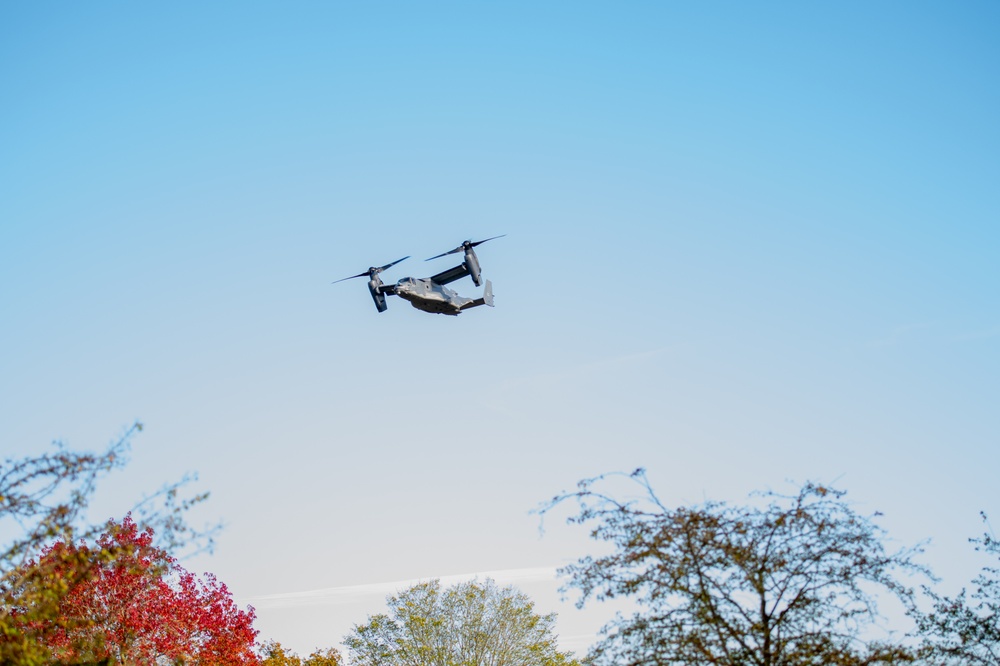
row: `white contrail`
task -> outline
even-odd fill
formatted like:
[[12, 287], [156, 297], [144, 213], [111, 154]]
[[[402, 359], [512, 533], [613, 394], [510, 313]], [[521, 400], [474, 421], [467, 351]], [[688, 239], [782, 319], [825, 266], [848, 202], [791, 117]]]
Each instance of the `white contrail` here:
[[556, 567], [551, 567], [514, 569], [442, 576], [433, 576], [417, 579], [327, 588], [297, 592], [263, 595], [244, 599], [258, 609], [322, 605], [338, 605], [354, 603], [366, 597], [383, 596], [397, 593], [418, 583], [438, 578], [443, 586], [449, 586], [477, 578], [481, 580], [490, 578], [500, 585], [517, 584], [539, 581], [556, 581]]

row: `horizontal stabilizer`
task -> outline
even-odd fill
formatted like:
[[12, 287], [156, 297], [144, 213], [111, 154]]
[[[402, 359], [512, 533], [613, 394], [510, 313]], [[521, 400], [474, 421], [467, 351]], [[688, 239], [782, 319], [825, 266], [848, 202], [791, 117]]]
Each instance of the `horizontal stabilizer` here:
[[492, 287], [492, 283], [488, 280], [486, 280], [483, 297], [471, 301], [463, 305], [460, 309], [463, 310], [474, 307], [485, 305], [492, 307], [494, 307]]

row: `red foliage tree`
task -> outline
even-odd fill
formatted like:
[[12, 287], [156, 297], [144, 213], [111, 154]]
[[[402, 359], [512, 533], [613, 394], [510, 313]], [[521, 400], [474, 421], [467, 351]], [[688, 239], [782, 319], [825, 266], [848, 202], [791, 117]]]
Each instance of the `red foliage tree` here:
[[91, 661], [107, 660], [120, 664], [154, 664], [165, 660], [174, 663], [193, 661], [206, 666], [260, 664], [253, 648], [257, 632], [252, 627], [255, 616], [252, 606], [240, 611], [225, 585], [208, 573], [201, 579], [183, 569], [167, 552], [152, 545], [152, 529], [141, 530], [128, 515], [121, 524], [112, 522], [94, 545], [57, 543], [42, 554], [39, 564], [52, 562], [51, 570], [58, 576], [59, 562], [87, 556], [100, 563], [92, 576], [74, 586], [60, 602], [58, 619], [37, 628], [58, 660]]

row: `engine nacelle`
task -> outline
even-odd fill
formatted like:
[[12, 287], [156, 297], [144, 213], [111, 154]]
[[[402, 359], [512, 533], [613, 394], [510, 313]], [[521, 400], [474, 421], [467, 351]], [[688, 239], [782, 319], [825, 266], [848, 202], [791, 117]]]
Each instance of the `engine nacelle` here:
[[372, 297], [377, 309], [380, 313], [387, 310], [387, 305], [385, 295], [381, 290], [382, 284], [380, 280], [377, 277], [369, 281], [368, 286]]
[[464, 265], [470, 276], [476, 286], [481, 286], [481, 269], [476, 255], [470, 246], [465, 253], [465, 260]]

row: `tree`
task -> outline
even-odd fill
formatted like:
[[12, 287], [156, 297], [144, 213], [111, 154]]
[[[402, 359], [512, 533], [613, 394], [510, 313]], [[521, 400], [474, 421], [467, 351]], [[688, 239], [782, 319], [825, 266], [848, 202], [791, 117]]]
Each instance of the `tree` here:
[[575, 502], [579, 511], [568, 522], [593, 525], [591, 536], [612, 546], [611, 555], [584, 558], [560, 571], [569, 579], [566, 587], [580, 590], [579, 607], [591, 599], [632, 598], [641, 608], [630, 617], [620, 616], [602, 629], [602, 639], [593, 650], [594, 662], [626, 666], [707, 664], [733, 666], [849, 665], [909, 661], [913, 655], [900, 645], [861, 639], [878, 615], [873, 591], [879, 588], [909, 605], [913, 593], [896, 578], [896, 573], [927, 573], [911, 559], [918, 549], [886, 552], [883, 531], [868, 518], [858, 515], [844, 502], [843, 492], [809, 482], [792, 498], [766, 492], [758, 506], [734, 506], [710, 501], [695, 507], [667, 508], [654, 493], [642, 468], [626, 476], [639, 485], [639, 498], [625, 501], [599, 491], [611, 482], [608, 475], [582, 481], [575, 492], [559, 494], [539, 510], [544, 514], [566, 501]]
[[301, 659], [293, 652], [287, 650], [278, 642], [273, 640], [262, 643], [259, 648], [259, 656], [261, 660], [261, 666], [301, 666]]
[[579, 664], [568, 653], [558, 651], [553, 627], [556, 614], [538, 615], [528, 597], [511, 586], [500, 588], [490, 578], [485, 583], [467, 582], [442, 590], [439, 579], [415, 585], [396, 596], [387, 597], [389, 613], [370, 616], [366, 624], [356, 625], [344, 642], [349, 651], [352, 665], [367, 666], [567, 666]]
[[73, 662], [106, 660], [120, 664], [195, 661], [200, 664], [257, 664], [258, 660], [253, 650], [256, 633], [252, 626], [255, 617], [253, 609], [240, 610], [233, 601], [227, 587], [208, 573], [201, 580], [185, 570], [165, 551], [153, 545], [153, 529], [142, 529], [128, 516], [120, 523], [110, 522], [94, 546], [59, 542], [45, 549], [38, 566], [63, 580], [67, 562], [94, 561], [97, 565], [85, 580], [76, 581], [58, 601], [58, 615], [55, 619], [35, 621], [30, 628], [37, 631], [56, 660]]
[[278, 641], [267, 641], [260, 646], [261, 666], [343, 666], [341, 654], [334, 647], [315, 651], [303, 660], [296, 653], [286, 650]]
[[[960, 664], [967, 665], [980, 664], [992, 666], [1000, 662], [1000, 571], [997, 567], [985, 566], [980, 573], [972, 582], [976, 589], [969, 596], [964, 588], [954, 599], [939, 595], [925, 586], [925, 591], [932, 599], [933, 609], [927, 614], [915, 612], [920, 632], [925, 638], [923, 653], [926, 661], [936, 664]], [[969, 540], [978, 550], [1000, 559], [1000, 542], [989, 532], [985, 532], [981, 538]], [[982, 519], [988, 525], [987, 517], [983, 512]]]
[[[84, 518], [89, 501], [103, 475], [126, 466], [132, 437], [143, 429], [137, 422], [100, 453], [74, 452], [57, 442], [53, 451], [37, 456], [5, 460], [0, 467], [0, 534], [12, 536], [0, 545], [0, 663], [30, 665], [48, 663], [48, 652], [38, 628], [42, 625], [52, 628], [59, 617], [59, 605], [65, 594], [94, 573], [102, 563], [114, 558], [115, 552], [88, 553], [86, 557], [79, 551], [71, 549], [53, 551], [43, 560], [38, 557], [44, 548], [56, 542], [73, 543], [81, 539], [92, 539], [103, 529], [103, 525], [87, 524]], [[140, 523], [157, 527], [160, 544], [171, 550], [187, 545], [211, 549], [215, 528], [194, 531], [184, 520], [186, 510], [207, 498], [207, 493], [184, 497], [180, 491], [193, 478], [185, 478], [144, 499], [134, 509]]]

